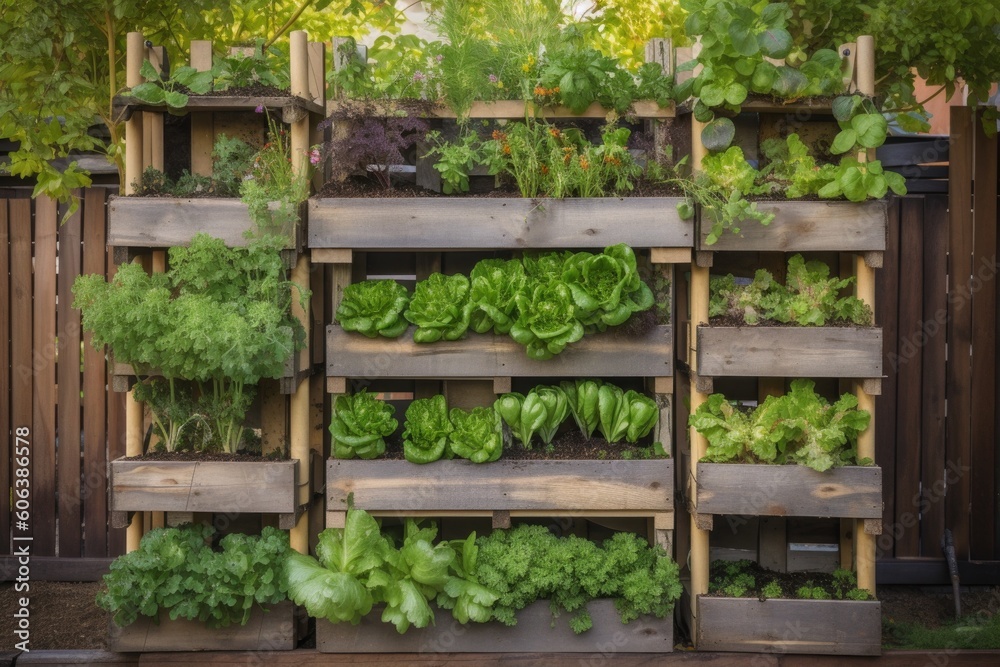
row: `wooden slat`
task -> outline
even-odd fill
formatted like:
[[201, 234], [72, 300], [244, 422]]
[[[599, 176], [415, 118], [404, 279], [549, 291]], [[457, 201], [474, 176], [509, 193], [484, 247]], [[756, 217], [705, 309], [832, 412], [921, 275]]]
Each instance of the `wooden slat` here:
[[[11, 453], [13, 443], [11, 413], [11, 390], [12, 382], [10, 364], [11, 316], [10, 237], [8, 231], [8, 201], [0, 197], [0, 335], [5, 336], [4, 344], [0, 345], [0, 428], [2, 439], [0, 443], [0, 489], [11, 489]], [[0, 544], [0, 555], [11, 553], [11, 494], [3, 492], [0, 496], [0, 535], [4, 536]]]
[[680, 220], [676, 208], [679, 198], [609, 198], [553, 199], [486, 198], [473, 201], [449, 198], [353, 199], [310, 199], [308, 244], [312, 248], [353, 248], [357, 250], [412, 250], [568, 248], [600, 248], [622, 242], [636, 248], [661, 247], [691, 247], [694, 235], [694, 223]]
[[879, 655], [881, 651], [881, 603], [876, 601], [806, 600], [771, 599], [763, 601], [752, 599], [718, 598], [700, 596], [698, 600], [698, 625], [695, 643], [699, 650], [716, 651], [737, 651], [767, 653], [797, 653], [855, 655]]
[[[883, 494], [884, 506], [883, 519], [887, 525], [893, 525], [896, 520], [894, 485], [896, 449], [895, 445], [897, 372], [899, 359], [898, 348], [898, 311], [900, 212], [901, 205], [899, 198], [892, 198], [888, 209], [887, 232], [887, 244], [883, 269], [876, 272], [876, 291], [875, 322], [883, 327], [883, 366], [885, 375], [881, 394], [876, 400], [875, 428], [876, 432], [876, 463], [882, 468], [885, 486]], [[882, 557], [893, 556], [894, 550], [892, 531], [887, 531], [876, 543]]]
[[881, 483], [883, 475], [878, 467], [848, 466], [821, 472], [799, 465], [729, 464], [699, 463], [697, 467], [697, 512], [707, 514], [826, 517], [877, 518], [882, 517]]
[[[922, 406], [922, 356], [921, 335], [924, 315], [922, 307], [923, 275], [923, 224], [924, 210], [922, 197], [906, 197], [901, 203], [898, 315], [899, 358], [897, 369], [897, 422], [895, 432], [898, 443], [921, 443], [921, 420], [913, 417], [919, 414]], [[917, 515], [917, 508], [913, 508], [913, 498], [920, 496], [921, 458], [902, 450], [897, 450], [894, 490], [897, 511]], [[919, 554], [920, 528], [912, 527], [896, 535], [896, 554], [906, 553]]]
[[[468, 116], [472, 119], [523, 119], [527, 115], [535, 115], [549, 119], [605, 119], [610, 111], [597, 103], [590, 104], [582, 113], [577, 114], [562, 106], [553, 106], [537, 107], [532, 103], [527, 103], [523, 100], [502, 100], [488, 102], [478, 101], [472, 103]], [[661, 108], [655, 101], [640, 100], [633, 103], [631, 115], [638, 119], [671, 118], [675, 116], [675, 108], [671, 106]], [[451, 119], [456, 118], [456, 112], [445, 104], [435, 106], [426, 112], [427, 117]], [[327, 103], [327, 116], [349, 105], [357, 106], [355, 102], [342, 100], [331, 101]], [[395, 113], [397, 107], [392, 104], [380, 105], [380, 112], [387, 115]]]
[[781, 251], [788, 252], [811, 251], [884, 251], [887, 205], [884, 200], [859, 203], [843, 202], [788, 201], [758, 202], [758, 210], [775, 214], [774, 220], [766, 227], [753, 220], [741, 225], [741, 231], [738, 235], [728, 231], [714, 244], [708, 246], [705, 242], [709, 229], [703, 220], [696, 248], [703, 251]]
[[297, 506], [295, 499], [297, 465], [295, 461], [268, 462], [154, 462], [117, 460], [111, 463], [112, 511], [151, 511], [271, 513], [293, 513]]
[[282, 651], [295, 649], [294, 607], [291, 602], [286, 601], [270, 606], [266, 613], [258, 606], [254, 606], [247, 625], [234, 624], [224, 628], [209, 628], [200, 622], [181, 619], [171, 621], [166, 612], [161, 612], [157, 622], [142, 615], [134, 624], [121, 628], [112, 623], [110, 635], [109, 647], [116, 652], [189, 651]]
[[[106, 390], [107, 420], [107, 450], [106, 454], [108, 462], [126, 454], [126, 402], [129, 396], [125, 393], [114, 393]], [[109, 525], [108, 530], [108, 556], [116, 556], [126, 553], [126, 529], [114, 528]], [[117, 267], [114, 261], [114, 248], [107, 245], [106, 265], [107, 269], [107, 279], [111, 281], [117, 271]], [[109, 474], [109, 466], [105, 467], [105, 475]], [[105, 361], [106, 372], [109, 370]], [[110, 391], [110, 376], [108, 387]]]
[[[107, 532], [107, 372], [107, 364], [102, 350], [95, 349], [91, 341], [93, 335], [88, 332], [84, 334], [83, 363], [83, 412], [84, 454], [83, 458], [84, 502], [84, 556], [89, 557], [104, 557], [108, 555]], [[83, 273], [105, 275], [106, 250], [105, 245], [106, 212], [105, 207], [105, 189], [91, 188], [85, 191], [83, 232], [84, 236], [83, 259]]]
[[448, 611], [435, 610], [435, 623], [424, 629], [411, 628], [404, 634], [397, 633], [393, 625], [381, 622], [378, 609], [363, 618], [359, 626], [346, 623], [333, 624], [325, 620], [317, 620], [317, 650], [322, 653], [395, 653], [409, 651], [423, 653], [543, 652], [594, 653], [604, 650], [608, 653], [666, 653], [673, 650], [673, 623], [670, 617], [660, 620], [646, 616], [624, 626], [612, 600], [596, 600], [588, 603], [587, 608], [593, 620], [593, 628], [583, 634], [575, 635], [568, 625], [573, 614], [562, 613], [554, 619], [547, 600], [535, 602], [518, 613], [516, 627], [505, 627], [495, 623], [459, 625]]
[[997, 269], [997, 138], [986, 136], [978, 115], [973, 124], [975, 135], [974, 192], [974, 252], [972, 260], [973, 276], [970, 283], [972, 291], [972, 361], [971, 394], [976, 406], [972, 412], [971, 435], [973, 465], [970, 482], [970, 516], [975, 518], [975, 526], [970, 532], [970, 557], [975, 560], [1000, 559], [1000, 553], [993, 553], [997, 526], [998, 498], [996, 494], [997, 433], [994, 429], [994, 411], [987, 407], [997, 405], [996, 363]]
[[56, 555], [56, 454], [55, 441], [56, 371], [55, 366], [56, 344], [56, 270], [57, 206], [55, 200], [40, 196], [35, 202], [35, 242], [33, 315], [34, 319], [32, 356], [28, 357], [34, 373], [34, 391], [32, 395], [32, 519], [33, 553], [45, 556]]
[[[259, 105], [273, 114], [278, 113], [284, 122], [288, 122], [304, 113], [309, 112], [326, 115], [325, 109], [320, 105], [308, 100], [291, 97], [278, 97], [274, 96], [256, 97], [217, 95], [207, 96], [191, 95], [182, 112], [254, 112]], [[146, 111], [163, 112], [168, 110], [165, 104], [154, 104], [138, 103], [132, 98], [124, 96], [114, 98], [114, 112], [116, 117], [127, 117], [137, 111]]]
[[[949, 148], [946, 138], [938, 137], [929, 137], [925, 139], [884, 144], [876, 149], [876, 157], [885, 168], [900, 167], [930, 163], [949, 163]], [[908, 170], [900, 170], [908, 173]]]
[[872, 378], [882, 376], [882, 329], [873, 327], [714, 327], [698, 326], [698, 369], [701, 376], [824, 377]]
[[[896, 521], [906, 527], [919, 513], [920, 553], [898, 553], [897, 557], [916, 556], [941, 557], [940, 542], [945, 526], [945, 513], [946, 475], [950, 475], [945, 455], [946, 423], [946, 320], [948, 312], [947, 291], [948, 205], [947, 198], [940, 195], [925, 197], [923, 228], [923, 327], [926, 341], [922, 347], [921, 410], [921, 502], [915, 505], [912, 494], [901, 508], [909, 517], [897, 517]], [[906, 441], [894, 440], [899, 457], [913, 457], [913, 453], [899, 444]], [[908, 258], [900, 262], [917, 262], [920, 258]], [[919, 233], [911, 228], [904, 233]], [[915, 526], [906, 530], [916, 531]]]
[[[109, 245], [125, 247], [151, 247], [162, 248], [189, 244], [192, 237], [199, 232], [210, 232], [212, 236], [223, 239], [229, 247], [239, 247], [247, 245], [246, 231], [256, 230], [257, 225], [249, 216], [246, 205], [240, 199], [212, 198], [185, 199], [160, 197], [114, 197], [109, 204], [109, 229], [107, 241]], [[286, 247], [291, 248], [295, 245], [290, 241]]]
[[81, 372], [81, 332], [80, 311], [73, 308], [72, 284], [82, 269], [82, 216], [78, 210], [58, 231], [58, 298], [57, 325], [58, 347], [57, 379], [58, 393], [57, 420], [58, 433], [59, 553], [61, 557], [76, 558], [82, 556], [81, 448]]
[[[101, 581], [103, 576], [109, 572], [109, 568], [112, 558], [87, 558], [33, 557], [31, 561], [31, 581], [64, 581], [68, 582]], [[10, 581], [15, 579], [18, 570], [17, 555], [8, 557], [0, 557], [0, 581], [6, 580]]]
[[465, 340], [418, 344], [412, 341], [412, 327], [397, 339], [371, 339], [344, 331], [338, 326], [332, 325], [327, 328], [327, 375], [335, 377], [368, 378], [375, 377], [419, 378], [491, 378], [497, 376], [604, 377], [672, 375], [672, 327], [664, 325], [656, 326], [643, 336], [627, 337], [612, 331], [586, 336], [552, 359], [541, 361], [530, 359], [523, 348], [507, 336], [470, 334]]
[[[971, 194], [975, 119], [966, 107], [951, 107], [951, 176], [949, 182], [949, 309], [947, 387], [948, 413], [946, 459], [960, 466], [971, 466], [971, 417], [973, 409], [971, 390], [972, 309], [969, 304], [970, 278], [972, 273], [973, 229], [971, 215], [972, 201]], [[970, 539], [969, 507], [971, 498], [969, 476], [965, 475], [949, 485], [946, 499], [946, 523], [953, 531], [957, 558], [968, 559]]]
[[353, 493], [354, 507], [367, 510], [540, 510], [579, 510], [673, 512], [673, 460], [628, 461], [553, 460], [549, 461], [500, 461], [480, 465], [457, 460], [418, 465], [405, 461], [371, 461], [330, 459], [327, 465], [327, 505], [329, 509], [346, 509], [349, 495]]

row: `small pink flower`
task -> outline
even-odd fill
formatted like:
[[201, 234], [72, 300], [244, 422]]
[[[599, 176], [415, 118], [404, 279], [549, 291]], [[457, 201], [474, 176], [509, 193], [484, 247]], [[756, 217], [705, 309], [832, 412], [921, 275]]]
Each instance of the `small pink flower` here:
[[320, 152], [318, 148], [313, 148], [309, 154], [310, 163], [313, 165], [318, 165], [321, 160]]
[[264, 112], [264, 108], [262, 104], [258, 104], [255, 109], [255, 113], [256, 113], [260, 114]]
[[488, 78], [489, 78], [489, 82], [492, 84], [496, 84], [499, 80], [497, 76], [494, 74], [490, 74]]
[[444, 57], [442, 54], [438, 54], [436, 57], [436, 62], [439, 64], [443, 61]]
[[426, 80], [426, 75], [420, 71], [415, 71], [412, 78], [414, 82], [421, 82]]

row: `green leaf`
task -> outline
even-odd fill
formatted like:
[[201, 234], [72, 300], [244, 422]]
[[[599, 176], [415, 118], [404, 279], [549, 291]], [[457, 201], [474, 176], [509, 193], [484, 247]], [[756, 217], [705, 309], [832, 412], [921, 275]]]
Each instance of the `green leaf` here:
[[769, 28], [757, 37], [760, 51], [764, 53], [767, 57], [778, 59], [783, 59], [790, 53], [793, 43], [792, 37], [788, 31], [780, 28]]
[[702, 86], [699, 99], [706, 107], [717, 107], [722, 105], [725, 100], [725, 88], [721, 85], [716, 83], [712, 83]]
[[732, 142], [735, 137], [735, 126], [732, 120], [728, 118], [717, 118], [703, 128], [702, 133], [702, 141], [707, 150], [716, 152], [725, 150]]
[[774, 93], [782, 98], [793, 99], [799, 97], [809, 84], [808, 78], [798, 70], [787, 66], [781, 66], [777, 68], [778, 75], [773, 87]]
[[733, 47], [737, 53], [743, 56], [752, 56], [757, 54], [761, 50], [757, 40], [751, 31], [750, 26], [738, 20], [735, 20], [728, 25], [728, 32]]
[[696, 102], [692, 111], [695, 120], [704, 123], [710, 122], [714, 117], [714, 113], [710, 106], [705, 103], [702, 99], [698, 99]]
[[734, 106], [739, 105], [746, 99], [748, 92], [745, 86], [738, 83], [733, 83], [726, 87], [725, 94], [725, 99], [726, 103]]
[[164, 91], [164, 100], [168, 106], [177, 109], [185, 108], [188, 103], [189, 97], [183, 93], [175, 91]]
[[850, 124], [857, 134], [857, 143], [866, 148], [876, 148], [882, 145], [886, 140], [888, 128], [886, 119], [879, 113], [872, 114], [860, 114], [853, 117]]
[[771, 63], [766, 61], [762, 61], [756, 65], [752, 75], [751, 83], [751, 87], [754, 92], [761, 93], [769, 93], [772, 89], [778, 77], [778, 68]]
[[853, 129], [845, 129], [837, 134], [832, 144], [830, 150], [832, 154], [837, 155], [845, 153], [854, 149], [857, 143], [857, 132]]
[[849, 96], [840, 96], [834, 99], [832, 106], [832, 112], [836, 120], [842, 123], [848, 123], [854, 115], [860, 108], [862, 104], [862, 98], [856, 95]]
[[840, 177], [840, 186], [844, 194], [849, 200], [857, 202], [864, 201], [867, 195], [867, 191], [864, 180], [864, 176], [858, 167], [848, 167]]

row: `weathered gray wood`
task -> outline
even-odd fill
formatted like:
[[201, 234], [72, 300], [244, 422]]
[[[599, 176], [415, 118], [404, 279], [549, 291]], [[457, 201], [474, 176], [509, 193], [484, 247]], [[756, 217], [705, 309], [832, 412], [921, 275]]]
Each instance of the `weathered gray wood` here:
[[[246, 232], [257, 230], [257, 224], [249, 216], [246, 204], [235, 198], [196, 198], [192, 199], [161, 197], [112, 197], [109, 203], [109, 226], [107, 242], [108, 246], [163, 247], [188, 245], [195, 233], [204, 232], [224, 240], [227, 246], [235, 247], [245, 246], [248, 242]], [[300, 245], [295, 237], [304, 235], [301, 222], [295, 229], [272, 230], [289, 238], [286, 248], [292, 249]]]
[[707, 245], [705, 241], [710, 227], [702, 211], [699, 212], [700, 226], [697, 249], [705, 251], [831, 251], [860, 252], [885, 250], [887, 222], [887, 203], [883, 200], [858, 203], [839, 201], [788, 201], [758, 202], [758, 210], [775, 214], [774, 220], [766, 227], [753, 220], [742, 223], [739, 235], [727, 230], [713, 245]]
[[292, 513], [296, 512], [297, 461], [250, 462], [128, 461], [119, 459], [111, 462], [112, 511], [242, 512], [251, 513]]
[[766, 653], [861, 655], [881, 655], [881, 603], [876, 601], [808, 600], [771, 599], [767, 600], [724, 598], [699, 596], [696, 647], [701, 651], [736, 651]]
[[404, 652], [437, 653], [536, 652], [564, 652], [601, 654], [646, 652], [655, 653], [671, 652], [673, 648], [673, 618], [660, 619], [643, 617], [627, 625], [623, 625], [612, 600], [595, 600], [586, 605], [593, 621], [593, 629], [577, 636], [568, 626], [572, 614], [562, 613], [554, 620], [547, 601], [535, 602], [519, 612], [517, 626], [507, 627], [494, 622], [463, 625], [457, 622], [448, 611], [435, 610], [435, 624], [423, 629], [410, 628], [404, 635], [398, 634], [393, 625], [381, 622], [379, 610], [374, 610], [357, 626], [346, 623], [333, 624], [323, 618], [316, 621], [316, 647], [320, 653], [395, 653]]
[[349, 495], [353, 494], [354, 507], [367, 510], [421, 511], [436, 510], [557, 510], [645, 512], [673, 512], [673, 459], [632, 460], [502, 460], [486, 464], [476, 464], [461, 460], [439, 461], [422, 466], [407, 461], [330, 459], [327, 463], [327, 507], [331, 510], [346, 509]]
[[823, 377], [874, 378], [882, 376], [882, 329], [878, 327], [716, 327], [698, 326], [697, 331], [698, 373], [703, 376]]
[[694, 233], [694, 222], [681, 220], [675, 208], [680, 198], [609, 198], [558, 199], [483, 198], [479, 199], [444, 198], [346, 199], [314, 198], [309, 201], [309, 246], [313, 248], [352, 248], [358, 250], [403, 250], [597, 248], [623, 242], [635, 248], [670, 247], [692, 247]]
[[464, 340], [419, 344], [412, 341], [412, 328], [396, 339], [370, 339], [359, 334], [345, 332], [337, 325], [327, 326], [327, 376], [359, 378], [393, 377], [402, 378], [491, 378], [496, 376], [581, 377], [672, 376], [672, 327], [665, 325], [656, 326], [643, 336], [628, 337], [613, 331], [587, 336], [551, 359], [542, 361], [529, 359], [523, 347], [508, 337], [471, 333]]
[[294, 608], [291, 602], [285, 601], [269, 607], [267, 611], [255, 606], [246, 625], [234, 625], [224, 628], [209, 628], [200, 622], [181, 619], [170, 621], [168, 613], [161, 611], [157, 623], [148, 617], [141, 617], [134, 623], [123, 628], [111, 623], [109, 648], [117, 652], [242, 650], [251, 651], [285, 651], [295, 649]]
[[[236, 111], [253, 112], [260, 106], [271, 112], [280, 112], [284, 123], [292, 122], [304, 112], [311, 112], [326, 115], [325, 106], [312, 101], [290, 96], [284, 97], [257, 97], [216, 95], [208, 96], [191, 95], [182, 112], [200, 111], [205, 112], [231, 112]], [[139, 102], [133, 98], [123, 95], [113, 98], [113, 110], [115, 118], [119, 120], [126, 120], [136, 111], [167, 111], [166, 104], [155, 105]]]
[[802, 465], [777, 465], [721, 463], [699, 463], [697, 467], [697, 512], [707, 514], [871, 518], [877, 518], [882, 516], [881, 468], [874, 466], [849, 466], [818, 472]]

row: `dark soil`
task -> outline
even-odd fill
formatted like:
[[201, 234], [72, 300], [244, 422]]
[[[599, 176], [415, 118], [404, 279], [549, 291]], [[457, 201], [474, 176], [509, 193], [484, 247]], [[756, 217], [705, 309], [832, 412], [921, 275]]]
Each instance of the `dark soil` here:
[[[782, 594], [776, 597], [798, 599], [797, 591], [802, 587], [821, 587], [832, 595], [836, 588], [833, 576], [827, 573], [811, 572], [777, 572], [763, 568], [755, 563], [748, 563], [740, 570], [752, 576], [754, 584], [746, 587], [746, 593], [737, 597], [744, 598], [765, 598], [761, 590], [774, 580], [781, 586]], [[710, 567], [710, 582], [709, 589], [710, 595], [722, 597], [735, 597], [725, 590], [725, 585], [733, 578], [725, 576], [727, 568], [732, 566], [732, 562], [714, 561]]]
[[[762, 319], [755, 325], [748, 325], [742, 317], [729, 315], [711, 317], [709, 322], [710, 326], [725, 327], [779, 327], [802, 328], [814, 328], [801, 325], [794, 322], [779, 322], [774, 320]], [[861, 328], [860, 326], [852, 322], [844, 320], [830, 320], [823, 326], [828, 327], [857, 328]]]
[[289, 90], [258, 83], [250, 86], [235, 88], [229, 88], [225, 90], [217, 91], [211, 91], [192, 97], [247, 97], [252, 98], [275, 97], [291, 97]]
[[28, 596], [30, 619], [30, 650], [78, 649], [83, 650], [106, 650], [109, 630], [110, 615], [96, 606], [95, 597], [104, 584], [97, 582], [73, 583], [31, 581], [28, 593], [14, 591], [14, 582], [0, 582], [0, 650], [13, 650], [14, 644], [20, 641], [14, 634], [13, 614], [18, 610], [19, 598]]
[[287, 457], [263, 456], [238, 453], [233, 454], [221, 452], [197, 452], [184, 450], [186, 451], [165, 452], [161, 451], [149, 452], [141, 456], [124, 458], [125, 461], [200, 461], [256, 463], [287, 460]]

